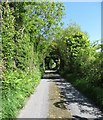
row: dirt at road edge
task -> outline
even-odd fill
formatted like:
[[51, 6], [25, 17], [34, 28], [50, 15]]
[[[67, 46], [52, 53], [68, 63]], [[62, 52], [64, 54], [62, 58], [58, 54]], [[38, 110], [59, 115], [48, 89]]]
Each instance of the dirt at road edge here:
[[68, 120], [68, 118], [72, 118], [70, 112], [66, 109], [65, 105], [61, 102], [63, 98], [60, 97], [60, 90], [56, 84], [54, 83], [56, 82], [51, 82], [49, 90], [49, 107], [48, 118], [65, 118], [65, 119], [66, 120], [66, 117]]

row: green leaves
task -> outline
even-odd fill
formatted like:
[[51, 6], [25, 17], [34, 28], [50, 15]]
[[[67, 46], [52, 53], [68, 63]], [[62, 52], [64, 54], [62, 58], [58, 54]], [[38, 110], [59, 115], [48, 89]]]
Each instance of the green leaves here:
[[5, 66], [9, 69], [11, 69], [13, 66], [13, 62], [14, 48], [14, 41], [12, 40], [14, 36], [15, 32], [14, 23], [14, 16], [12, 15], [13, 13], [12, 9], [11, 11], [8, 4], [7, 6], [6, 4], [6, 8], [4, 5], [2, 8], [4, 15], [3, 13], [2, 26], [2, 32], [3, 30], [2, 35], [2, 45], [3, 59], [5, 64], [3, 65]]
[[60, 70], [66, 73], [73, 73], [81, 75], [81, 77], [83, 76], [87, 80], [89, 84], [96, 86], [100, 86], [99, 87], [103, 86], [103, 79], [102, 81], [103, 75], [102, 77], [103, 70], [101, 69], [102, 61], [103, 61], [101, 57], [102, 57], [103, 53], [98, 50], [100, 50], [100, 46], [102, 46], [102, 44], [97, 44], [99, 43], [98, 41], [93, 44], [90, 44], [89, 38], [87, 33], [81, 31], [79, 26], [75, 24], [72, 24], [67, 28], [62, 31], [60, 36], [63, 36], [58, 39], [60, 39], [58, 43], [58, 47], [60, 52], [61, 60], [62, 61], [66, 64], [61, 66]]
[[86, 34], [79, 29], [81, 28], [77, 26], [79, 25], [73, 24], [72, 24], [68, 26], [69, 27], [63, 30], [62, 31], [60, 34], [60, 36], [62, 36], [60, 39], [59, 43], [58, 41], [58, 45], [60, 52], [60, 53], [62, 57], [62, 60], [63, 58], [66, 65], [65, 67], [69, 68], [69, 71], [73, 71], [73, 69], [78, 69], [75, 67], [79, 65], [79, 60], [78, 63], [76, 63], [77, 59], [78, 56], [80, 51], [82, 50], [80, 49], [85, 49], [90, 45], [87, 34]]
[[58, 30], [60, 27], [59, 23], [62, 17], [63, 11], [63, 5], [60, 3], [50, 2], [52, 3], [48, 2], [43, 2], [2, 2], [2, 53], [3, 63], [2, 61], [3, 73], [2, 85], [3, 99], [3, 118], [8, 118], [15, 117], [17, 112], [19, 108], [21, 108], [25, 99], [25, 97], [28, 97], [34, 90], [34, 89], [39, 81], [42, 73], [42, 75], [45, 68], [44, 63], [45, 58], [50, 52], [49, 48], [52, 40], [56, 35], [55, 35]]

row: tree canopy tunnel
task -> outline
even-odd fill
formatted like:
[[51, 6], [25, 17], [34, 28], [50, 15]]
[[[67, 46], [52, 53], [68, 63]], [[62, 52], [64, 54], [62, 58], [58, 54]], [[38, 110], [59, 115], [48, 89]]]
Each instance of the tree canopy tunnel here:
[[58, 55], [54, 54], [52, 53], [54, 52], [50, 52], [50, 53], [45, 59], [45, 69], [48, 70], [48, 69], [51, 70], [58, 70], [60, 66], [60, 59]]

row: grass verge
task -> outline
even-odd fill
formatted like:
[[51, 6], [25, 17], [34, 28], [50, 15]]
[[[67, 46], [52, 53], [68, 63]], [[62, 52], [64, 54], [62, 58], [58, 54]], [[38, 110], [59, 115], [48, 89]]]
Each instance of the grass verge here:
[[39, 69], [36, 69], [32, 71], [24, 71], [26, 72], [18, 70], [14, 71], [7, 71], [3, 76], [6, 78], [3, 78], [2, 83], [2, 114], [1, 118], [4, 120], [5, 119], [16, 118], [17, 115], [19, 110], [22, 108], [25, 102], [26, 98], [30, 96], [34, 91], [40, 80], [41, 76], [41, 71], [40, 73]]

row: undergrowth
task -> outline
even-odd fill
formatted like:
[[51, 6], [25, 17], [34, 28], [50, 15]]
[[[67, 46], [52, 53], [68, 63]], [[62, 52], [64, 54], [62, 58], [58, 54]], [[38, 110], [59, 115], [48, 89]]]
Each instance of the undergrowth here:
[[11, 118], [15, 118], [17, 116], [18, 112], [23, 106], [27, 97], [29, 97], [34, 91], [36, 87], [40, 80], [41, 76], [40, 70], [36, 69], [32, 71], [24, 71], [24, 72], [20, 70], [13, 71], [9, 71], [5, 72], [3, 76], [6, 78], [3, 78], [2, 85], [2, 119]]

